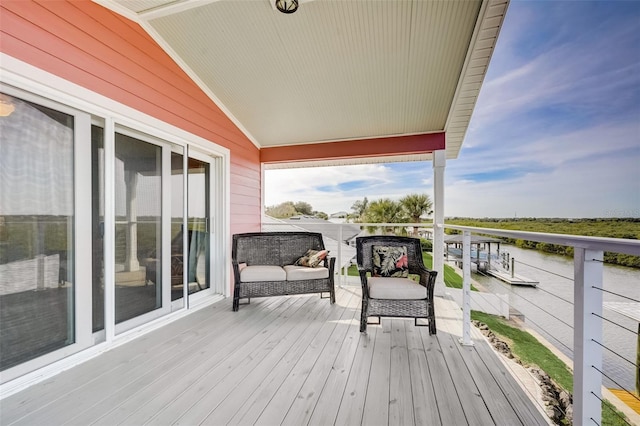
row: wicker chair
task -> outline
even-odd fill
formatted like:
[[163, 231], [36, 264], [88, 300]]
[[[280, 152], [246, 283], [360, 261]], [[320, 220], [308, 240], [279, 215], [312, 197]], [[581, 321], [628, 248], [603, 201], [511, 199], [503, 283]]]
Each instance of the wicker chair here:
[[[403, 317], [414, 318], [414, 324], [418, 326], [418, 318], [427, 319], [430, 335], [436, 334], [436, 325], [433, 301], [436, 272], [427, 270], [423, 262], [420, 240], [416, 238], [389, 236], [368, 236], [356, 238], [357, 261], [362, 287], [362, 304], [360, 332], [366, 332], [367, 320], [369, 316], [378, 317], [379, 322], [381, 317]], [[374, 246], [390, 247], [406, 247], [409, 274], [419, 276], [419, 284], [410, 278], [384, 277], [374, 277]]]

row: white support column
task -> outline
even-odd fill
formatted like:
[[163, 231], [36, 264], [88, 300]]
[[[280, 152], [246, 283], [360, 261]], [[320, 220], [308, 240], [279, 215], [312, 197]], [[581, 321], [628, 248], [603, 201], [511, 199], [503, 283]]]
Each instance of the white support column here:
[[339, 286], [341, 289], [344, 285], [346, 280], [345, 276], [349, 273], [345, 270], [343, 274], [342, 261], [342, 252], [343, 230], [343, 225], [339, 223], [338, 228], [338, 237], [337, 256], [336, 263], [337, 263], [336, 267], [339, 274]]
[[433, 151], [433, 182], [434, 180], [433, 189], [434, 196], [433, 203], [434, 208], [433, 227], [433, 269], [438, 272], [436, 279], [436, 294], [444, 294], [444, 230], [443, 226], [444, 222], [444, 174], [446, 161], [445, 150]]
[[460, 343], [465, 346], [474, 346], [470, 336], [471, 330], [470, 326], [471, 324], [470, 316], [471, 306], [471, 293], [470, 289], [471, 285], [470, 267], [471, 261], [470, 257], [471, 255], [471, 236], [469, 231], [463, 231], [463, 335], [461, 340], [460, 338]]
[[574, 424], [601, 424], [601, 394], [602, 374], [597, 370], [602, 370], [602, 348], [597, 342], [602, 343], [602, 317], [603, 302], [602, 291], [593, 287], [602, 287], [603, 271], [603, 252], [575, 247], [574, 252], [574, 383], [573, 387], [574, 417]]

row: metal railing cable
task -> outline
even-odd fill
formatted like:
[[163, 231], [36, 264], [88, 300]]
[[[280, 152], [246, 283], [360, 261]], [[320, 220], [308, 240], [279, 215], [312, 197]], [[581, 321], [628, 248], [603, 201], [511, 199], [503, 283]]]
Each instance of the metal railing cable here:
[[[547, 332], [544, 332], [551, 338], [565, 348], [571, 353], [573, 353], [573, 349], [566, 344], [559, 338]], [[526, 322], [535, 326], [540, 330], [544, 331], [546, 327], [544, 327], [535, 321], [528, 317], [524, 319]], [[537, 308], [542, 310], [542, 308], [510, 289], [506, 289], [511, 293], [519, 297], [533, 306]], [[573, 326], [559, 319], [555, 315], [549, 314], [570, 328], [573, 329]], [[486, 300], [487, 303], [493, 307], [497, 311], [499, 311], [494, 304]], [[517, 309], [511, 302], [507, 302], [508, 306], [512, 308]], [[543, 311], [548, 313], [545, 309]]]
[[632, 395], [636, 400], [640, 401], [640, 397], [636, 396], [635, 394], [631, 392], [619, 383], [614, 379], [600, 369], [592, 365], [591, 366], [591, 367], [600, 373], [600, 374], [608, 379], [617, 386], [621, 389], [623, 389]]
[[562, 275], [543, 268], [538, 267], [534, 265], [531, 265], [527, 263], [515, 259], [515, 262], [544, 272], [553, 275], [563, 278], [570, 281], [573, 281], [573, 278]]
[[609, 290], [605, 290], [605, 289], [600, 287], [592, 286], [593, 289], [601, 290], [602, 291], [619, 297], [636, 302], [640, 303], [640, 300], [629, 297]]
[[[521, 298], [524, 301], [544, 312], [571, 329], [573, 329], [573, 325], [572, 325], [561, 319], [552, 313], [543, 308], [524, 297], [515, 292], [511, 289], [507, 289], [510, 293]], [[509, 305], [511, 306], [515, 308], [515, 307], [510, 304]]]
[[540, 286], [539, 285], [535, 287], [545, 293], [555, 297], [560, 300], [564, 301], [564, 302], [568, 303], [573, 306], [574, 304], [575, 303], [551, 292], [546, 290]]
[[[534, 269], [565, 279], [572, 282], [574, 281], [574, 279], [551, 271], [547, 269], [541, 268], [515, 259], [516, 263], [527, 266]], [[556, 297], [556, 298], [572, 305], [574, 305], [574, 302], [566, 299], [560, 296], [545, 289], [538, 285], [536, 288], [552, 296]]]
[[[573, 350], [559, 339], [551, 334], [547, 333], [554, 340], [563, 346], [573, 354]], [[488, 299], [484, 299], [484, 302], [490, 306], [497, 312], [501, 311], [495, 304]], [[525, 321], [536, 326], [541, 330], [544, 330], [544, 327], [529, 318], [526, 318]], [[508, 302], [507, 301], [507, 305], [512, 308], [517, 309], [514, 305]], [[533, 305], [536, 306], [538, 305]]]
[[610, 323], [630, 332], [636, 335], [638, 335], [638, 332], [635, 330], [630, 329], [623, 325], [609, 319], [598, 314], [592, 312], [591, 314]]
[[[637, 369], [638, 365], [624, 356], [600, 342], [592, 339], [592, 341], [618, 357], [622, 359]], [[592, 314], [601, 318], [636, 335], [639, 333], [595, 313]], [[564, 342], [547, 331], [545, 334], [549, 335], [554, 340], [564, 347], [573, 354], [573, 349], [568, 346]], [[510, 289], [506, 290], [526, 301], [535, 307], [547, 313], [547, 311]], [[525, 321], [537, 327], [541, 330], [546, 330], [542, 326], [529, 318]], [[496, 305], [489, 300], [484, 300], [487, 304], [497, 311], [499, 311]], [[618, 383], [607, 375], [603, 374], [604, 376], [623, 389]], [[515, 309], [515, 307], [512, 303], [507, 302], [508, 306]], [[573, 327], [561, 320], [559, 321], [573, 329]], [[551, 314], [555, 319], [559, 319], [556, 316]], [[557, 297], [563, 300], [561, 297]]]
[[[629, 426], [633, 426], [626, 418], [620, 415], [617, 411], [612, 409], [608, 404], [603, 404], [605, 408], [611, 412], [623, 421]], [[594, 396], [603, 403], [605, 402], [602, 398], [595, 394], [596, 393], [590, 392]], [[591, 419], [594, 423], [598, 424], [592, 417]]]
[[[509, 288], [505, 288], [509, 293], [517, 296], [531, 305], [546, 313], [555, 319], [572, 329], [573, 329], [573, 326], [562, 320], [555, 315], [542, 308]], [[569, 351], [571, 353], [573, 353], [573, 349], [563, 342], [563, 341], [552, 334], [546, 329], [536, 322], [527, 317], [525, 321], [535, 326], [540, 330], [544, 330], [546, 334]], [[597, 344], [618, 357], [619, 357], [636, 368], [639, 366], [622, 355], [600, 342], [593, 340]], [[639, 333], [595, 313], [592, 314], [601, 318], [636, 335]], [[487, 299], [485, 302], [497, 311], [497, 307]], [[605, 374], [604, 376], [608, 378], [617, 385], [620, 386], [617, 382]], [[508, 302], [507, 303], [509, 307], [516, 309], [516, 308], [512, 303]], [[560, 297], [558, 298], [567, 302], [569, 302]], [[573, 302], [569, 304], [573, 306]], [[537, 288], [540, 289], [539, 285]]]
[[622, 355], [615, 351], [611, 349], [607, 346], [597, 340], [591, 339], [591, 341], [597, 344], [611, 353], [617, 356], [628, 363], [637, 368], [638, 366], [636, 363], [628, 359]]

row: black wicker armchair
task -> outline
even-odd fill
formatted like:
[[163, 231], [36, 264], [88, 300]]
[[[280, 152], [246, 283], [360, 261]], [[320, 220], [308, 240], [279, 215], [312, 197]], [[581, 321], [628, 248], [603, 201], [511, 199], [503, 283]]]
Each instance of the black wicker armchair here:
[[[420, 240], [416, 238], [389, 236], [368, 236], [356, 238], [357, 261], [362, 287], [361, 333], [366, 331], [368, 317], [402, 317], [414, 318], [415, 326], [419, 325], [418, 319], [424, 319], [428, 321], [430, 335], [436, 334], [436, 324], [433, 300], [436, 272], [427, 270], [423, 262]], [[418, 275], [419, 283], [412, 279], [410, 275]]]

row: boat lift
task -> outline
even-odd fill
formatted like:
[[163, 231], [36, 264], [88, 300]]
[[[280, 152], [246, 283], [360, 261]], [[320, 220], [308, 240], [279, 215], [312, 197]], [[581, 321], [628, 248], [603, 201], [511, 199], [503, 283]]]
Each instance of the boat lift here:
[[[492, 276], [512, 285], [517, 285], [536, 286], [539, 282], [522, 276], [515, 273], [515, 259], [509, 255], [507, 251], [501, 252], [500, 247], [501, 240], [494, 238], [471, 235], [471, 262], [475, 264], [478, 272]], [[445, 239], [446, 249], [446, 261], [453, 260], [459, 268], [462, 263], [462, 234], [457, 234]], [[497, 249], [492, 254], [492, 244], [497, 244]]]

